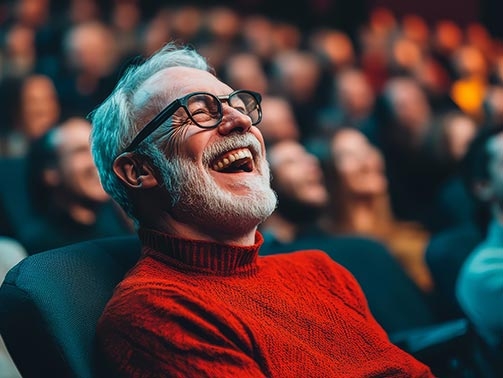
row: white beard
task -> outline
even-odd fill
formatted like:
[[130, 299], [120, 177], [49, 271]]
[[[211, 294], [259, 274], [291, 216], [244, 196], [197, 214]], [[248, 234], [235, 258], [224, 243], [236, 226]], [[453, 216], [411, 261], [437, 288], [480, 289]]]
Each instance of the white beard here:
[[[247, 195], [239, 195], [224, 189], [217, 184], [207, 169], [202, 169], [189, 158], [177, 156], [170, 159], [168, 171], [163, 169], [164, 183], [172, 183], [171, 187], [166, 186], [176, 200], [173, 206], [172, 211], [173, 216], [182, 221], [213, 232], [223, 232], [227, 234], [243, 234], [251, 231], [266, 219], [275, 209], [277, 202], [277, 198], [270, 186], [270, 172], [268, 163], [264, 157], [257, 160], [261, 162], [258, 167], [259, 175], [250, 175], [246, 180], [235, 184], [242, 190], [246, 188]], [[231, 150], [234, 144], [241, 147], [244, 141], [255, 144], [255, 152], [260, 152], [260, 146], [256, 138], [249, 133], [231, 138], [206, 152], [203, 157], [203, 162], [208, 162], [222, 150]], [[179, 176], [173, 181], [173, 174]]]

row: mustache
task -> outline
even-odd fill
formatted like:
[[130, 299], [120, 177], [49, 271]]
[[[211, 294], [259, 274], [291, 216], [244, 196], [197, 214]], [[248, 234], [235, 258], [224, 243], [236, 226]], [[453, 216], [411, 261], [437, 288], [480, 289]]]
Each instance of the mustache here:
[[202, 159], [204, 164], [208, 165], [218, 157], [229, 151], [240, 148], [249, 148], [255, 160], [262, 157], [262, 149], [259, 141], [252, 133], [247, 133], [243, 134], [231, 134], [209, 146], [203, 153]]

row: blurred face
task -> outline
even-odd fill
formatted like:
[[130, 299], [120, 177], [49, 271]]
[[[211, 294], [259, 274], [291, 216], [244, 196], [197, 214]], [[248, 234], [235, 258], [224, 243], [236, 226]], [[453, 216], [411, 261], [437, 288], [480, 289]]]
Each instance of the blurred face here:
[[298, 125], [290, 105], [287, 101], [280, 98], [265, 97], [262, 102], [263, 116], [262, 122], [259, 126], [265, 140], [268, 141], [276, 141], [289, 139], [298, 140], [300, 136], [299, 126]]
[[312, 99], [314, 95], [319, 78], [320, 70], [317, 62], [313, 56], [305, 54], [289, 53], [289, 52], [279, 57], [277, 62], [281, 77], [281, 82], [282, 90], [297, 102], [303, 103]]
[[267, 79], [258, 59], [255, 55], [247, 54], [243, 54], [239, 55], [236, 55], [230, 58], [227, 64], [228, 75], [233, 87], [238, 88], [244, 88], [255, 91], [259, 93], [265, 93], [267, 90]]
[[370, 197], [383, 194], [387, 191], [387, 182], [384, 172], [384, 165], [382, 157], [379, 151], [369, 143], [365, 136], [357, 130], [347, 129], [338, 133], [333, 140], [331, 146], [334, 166], [343, 191], [351, 196], [358, 197]]
[[452, 119], [446, 127], [447, 148], [450, 155], [458, 162], [465, 154], [468, 148], [469, 144], [475, 136], [477, 130], [477, 126], [471, 118], [463, 116], [459, 116]]
[[328, 199], [328, 195], [324, 185], [322, 173], [319, 162], [316, 157], [306, 151], [306, 149], [298, 142], [291, 140], [276, 143], [268, 152], [269, 158], [273, 175], [273, 185], [280, 197], [280, 202], [283, 196], [307, 205], [318, 207], [322, 207], [326, 205]]
[[79, 201], [91, 203], [98, 203], [106, 201], [109, 197], [103, 189], [99, 180], [98, 174], [91, 155], [89, 140], [91, 126], [86, 120], [80, 119], [73, 119], [66, 122], [56, 136], [56, 140], [60, 161], [59, 167], [60, 187], [73, 198]]
[[419, 86], [413, 82], [407, 81], [394, 82], [391, 98], [393, 105], [393, 110], [395, 113], [397, 120], [402, 127], [410, 131], [415, 135], [421, 135], [430, 116], [431, 112], [425, 93], [421, 90]]
[[346, 109], [348, 113], [354, 117], [359, 117], [368, 115], [372, 110], [374, 103], [374, 96], [369, 83], [361, 72], [355, 71], [351, 71], [341, 75], [338, 81], [339, 99], [342, 106]]
[[58, 121], [60, 114], [60, 107], [55, 88], [51, 80], [44, 76], [34, 76], [27, 79], [23, 86], [21, 96], [22, 110], [21, 119], [23, 131], [31, 138], [35, 138], [40, 136], [44, 133]]
[[489, 163], [488, 171], [493, 200], [499, 202], [497, 203], [503, 204], [503, 133], [501, 133], [489, 140], [487, 147], [491, 157], [492, 157]]
[[[181, 107], [172, 118], [172, 123], [165, 136], [165, 152], [167, 159], [165, 167], [157, 167], [162, 170], [166, 193], [170, 198], [174, 197], [178, 200], [172, 208], [170, 203], [166, 209], [177, 220], [203, 229], [207, 232], [223, 231], [231, 233], [248, 231], [260, 223], [275, 209], [276, 197], [269, 184], [270, 177], [262, 135], [256, 127], [252, 126], [250, 118], [223, 102], [223, 121], [213, 129], [203, 129], [192, 123]], [[189, 93], [203, 91], [218, 95], [228, 95], [233, 90], [206, 71], [183, 67], [172, 67], [164, 70], [150, 78], [139, 92], [140, 97], [145, 93], [155, 93], [161, 88], [170, 88], [170, 93], [163, 94], [167, 104]], [[151, 114], [145, 118], [150, 119], [155, 115]]]
[[92, 75], [96, 77], [103, 77], [111, 73], [115, 67], [117, 52], [117, 46], [115, 45], [113, 37], [109, 29], [104, 25], [96, 23], [89, 23], [77, 26], [73, 32], [72, 39], [72, 43], [68, 58], [73, 67], [81, 71]]
[[448, 53], [455, 51], [461, 44], [463, 40], [463, 33], [461, 29], [458, 25], [451, 21], [441, 21], [437, 23], [436, 28], [435, 37], [436, 43], [439, 49]]

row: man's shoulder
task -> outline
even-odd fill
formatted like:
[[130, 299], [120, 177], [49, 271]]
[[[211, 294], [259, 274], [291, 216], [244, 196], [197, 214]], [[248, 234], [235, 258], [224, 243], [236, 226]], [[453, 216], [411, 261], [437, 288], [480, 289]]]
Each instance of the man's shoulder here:
[[319, 249], [302, 249], [278, 253], [266, 256], [260, 256], [263, 265], [282, 267], [281, 269], [292, 271], [297, 270], [303, 274], [311, 271], [320, 274], [324, 272], [330, 275], [345, 276], [347, 273], [347, 269], [333, 259], [331, 257], [326, 251]]
[[285, 260], [293, 262], [300, 261], [330, 260], [330, 259], [326, 251], [319, 249], [298, 249], [294, 250], [289, 250], [259, 257], [265, 261]]

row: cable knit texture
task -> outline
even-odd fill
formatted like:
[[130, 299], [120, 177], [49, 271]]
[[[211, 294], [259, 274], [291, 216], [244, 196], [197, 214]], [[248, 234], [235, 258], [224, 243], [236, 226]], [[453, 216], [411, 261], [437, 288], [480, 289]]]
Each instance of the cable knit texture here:
[[263, 240], [257, 232], [255, 246], [242, 247], [176, 238], [141, 228], [139, 233], [143, 246], [142, 257], [116, 289], [99, 322], [97, 332], [100, 348], [117, 377], [388, 377], [433, 377], [429, 368], [389, 342], [385, 333], [370, 314], [364, 295], [352, 275], [321, 251], [301, 251], [287, 254], [258, 257], [258, 251]]

